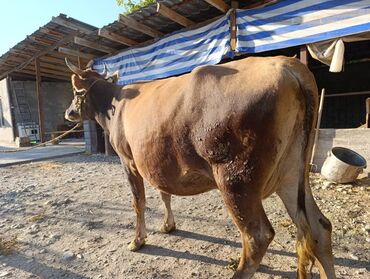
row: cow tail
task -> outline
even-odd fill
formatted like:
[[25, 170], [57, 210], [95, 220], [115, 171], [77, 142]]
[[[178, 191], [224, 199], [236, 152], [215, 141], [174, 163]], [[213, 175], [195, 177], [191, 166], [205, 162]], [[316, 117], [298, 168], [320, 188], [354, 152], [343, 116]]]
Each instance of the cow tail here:
[[299, 181], [297, 197], [297, 205], [296, 220], [298, 231], [297, 248], [297, 252], [299, 259], [298, 274], [298, 278], [304, 278], [306, 274], [306, 268], [309, 264], [314, 262], [315, 257], [311, 247], [315, 246], [312, 237], [311, 229], [307, 214], [305, 201], [306, 199], [306, 192], [310, 192], [309, 178], [310, 162], [314, 141], [314, 132], [317, 119], [318, 101], [318, 90], [313, 76], [303, 64], [294, 59], [297, 72], [290, 72], [297, 79], [300, 89], [301, 94], [303, 94], [305, 113], [303, 127], [304, 134], [303, 139], [304, 152], [303, 153], [304, 169]]

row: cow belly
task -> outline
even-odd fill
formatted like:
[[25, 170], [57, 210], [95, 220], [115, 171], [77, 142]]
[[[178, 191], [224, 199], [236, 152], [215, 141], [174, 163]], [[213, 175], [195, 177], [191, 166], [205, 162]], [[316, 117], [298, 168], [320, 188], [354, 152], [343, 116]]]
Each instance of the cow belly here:
[[171, 179], [171, 182], [163, 183], [159, 184], [154, 182], [150, 183], [156, 188], [162, 191], [170, 194], [184, 196], [195, 195], [209, 191], [216, 188], [215, 182], [208, 177], [198, 171], [194, 170], [189, 170], [182, 173], [181, 175], [174, 179]]

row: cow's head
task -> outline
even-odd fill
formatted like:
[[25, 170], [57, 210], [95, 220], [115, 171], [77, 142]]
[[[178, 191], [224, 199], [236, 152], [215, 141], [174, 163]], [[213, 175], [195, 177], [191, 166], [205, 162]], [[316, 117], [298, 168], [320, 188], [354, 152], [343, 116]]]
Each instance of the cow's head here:
[[89, 92], [96, 83], [102, 80], [115, 83], [118, 79], [118, 73], [108, 76], [105, 69], [103, 74], [100, 74], [90, 68], [83, 70], [74, 65], [66, 58], [65, 61], [70, 70], [74, 73], [71, 77], [74, 97], [71, 104], [65, 113], [65, 118], [72, 122], [80, 122], [88, 119], [92, 119], [94, 116], [89, 100], [90, 100]]

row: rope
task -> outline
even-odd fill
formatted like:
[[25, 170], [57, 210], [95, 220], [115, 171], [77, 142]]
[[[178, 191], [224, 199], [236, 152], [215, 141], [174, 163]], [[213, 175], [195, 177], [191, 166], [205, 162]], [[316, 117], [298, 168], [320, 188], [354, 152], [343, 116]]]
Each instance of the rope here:
[[37, 145], [27, 148], [16, 150], [0, 150], [0, 153], [5, 153], [18, 152], [31, 150], [39, 147], [44, 146], [49, 143], [56, 141], [67, 135], [78, 128], [82, 125], [81, 123], [77, 123], [74, 127], [62, 134], [53, 139]]

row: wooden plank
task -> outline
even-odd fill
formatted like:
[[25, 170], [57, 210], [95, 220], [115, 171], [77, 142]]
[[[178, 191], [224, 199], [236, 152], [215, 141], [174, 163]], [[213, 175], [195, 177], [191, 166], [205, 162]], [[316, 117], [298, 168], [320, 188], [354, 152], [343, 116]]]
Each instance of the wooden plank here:
[[194, 22], [187, 18], [179, 14], [173, 10], [164, 5], [165, 4], [159, 3], [157, 1], [157, 13], [161, 14], [161, 15], [170, 19], [175, 22], [176, 22], [185, 27], [190, 27], [188, 26], [194, 25]]
[[225, 13], [230, 9], [230, 6], [225, 3], [224, 1], [220, 0], [205, 0], [207, 3], [213, 6], [219, 10]]
[[130, 39], [115, 33], [109, 31], [105, 29], [99, 29], [98, 34], [100, 36], [106, 38], [115, 42], [121, 43], [121, 44], [129, 46], [133, 46], [138, 44], [138, 42], [134, 40]]
[[16, 55], [20, 56], [27, 57], [27, 59], [34, 57], [31, 54], [27, 53], [24, 52], [24, 51], [16, 49], [12, 48], [14, 49], [10, 49], [9, 52]]
[[75, 50], [64, 47], [59, 47], [58, 50], [61, 54], [62, 53], [69, 55], [79, 57], [79, 56], [83, 58], [90, 59], [90, 60], [94, 58], [96, 56], [94, 55], [85, 53]]
[[74, 43], [79, 45], [94, 49], [105, 53], [111, 53], [116, 52], [116, 49], [111, 48], [94, 42], [92, 42], [83, 38], [77, 37], [74, 38]]
[[150, 36], [154, 38], [164, 35], [163, 33], [145, 25], [137, 21], [120, 14], [119, 17], [119, 22], [133, 29], [141, 32]]
[[67, 73], [71, 72], [70, 71], [70, 69], [65, 65], [67, 64], [61, 65], [63, 64], [58, 65], [52, 64], [45, 62], [40, 61], [40, 64], [41, 68], [45, 68], [53, 70], [63, 71]]
[[[71, 74], [64, 71], [59, 71], [51, 69], [40, 67], [40, 73], [43, 74], [51, 74], [65, 77], [69, 78], [71, 75]], [[32, 71], [34, 68], [30, 66], [28, 66], [24, 68], [26, 69], [24, 70]], [[34, 74], [35, 76], [35, 73]]]
[[[52, 78], [65, 81], [70, 81], [70, 78], [63, 76], [59, 76], [45, 73], [41, 73], [41, 76], [44, 77]], [[35, 76], [35, 74], [34, 70], [21, 69], [21, 70], [14, 72], [21, 74], [25, 74]]]
[[40, 136], [40, 140], [41, 142], [45, 142], [45, 126], [44, 119], [45, 119], [44, 115], [43, 102], [43, 98], [41, 90], [41, 82], [40, 67], [40, 63], [38, 58], [36, 58], [35, 61], [36, 82], [36, 94], [37, 100], [38, 116], [39, 124]]
[[70, 29], [81, 32], [82, 33], [89, 34], [95, 31], [96, 30], [92, 30], [84, 26], [80, 25], [74, 24], [71, 22], [59, 17], [53, 17], [51, 21], [57, 24]]
[[26, 38], [28, 38], [34, 41], [44, 45], [47, 46], [53, 45], [56, 42], [54, 41], [53, 41], [43, 38], [35, 36], [29, 36]]
[[40, 61], [45, 62], [54, 63], [60, 65], [65, 65], [65, 61], [64, 60], [60, 58], [56, 58], [47, 56], [42, 56], [44, 57], [40, 57]]
[[58, 32], [54, 30], [50, 29], [46, 27], [40, 27], [38, 31], [40, 32], [56, 38], [59, 40], [63, 38], [65, 35], [65, 34]]
[[69, 35], [65, 37], [61, 40], [51, 46], [44, 49], [45, 50], [40, 51], [36, 54], [32, 56], [26, 61], [23, 63], [12, 69], [7, 71], [0, 75], [0, 80], [2, 79], [11, 73], [11, 72], [19, 70], [30, 64], [33, 60], [50, 52], [62, 45], [72, 40], [76, 33], [75, 34], [74, 32]]

